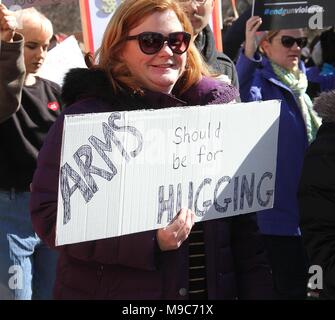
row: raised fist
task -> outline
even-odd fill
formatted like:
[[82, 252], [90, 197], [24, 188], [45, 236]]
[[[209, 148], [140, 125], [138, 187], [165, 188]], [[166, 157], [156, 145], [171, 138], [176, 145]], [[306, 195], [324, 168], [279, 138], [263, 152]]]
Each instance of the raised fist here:
[[14, 13], [6, 8], [7, 7], [2, 4], [0, 4], [0, 38], [2, 41], [11, 42], [13, 39], [17, 25], [16, 19]]

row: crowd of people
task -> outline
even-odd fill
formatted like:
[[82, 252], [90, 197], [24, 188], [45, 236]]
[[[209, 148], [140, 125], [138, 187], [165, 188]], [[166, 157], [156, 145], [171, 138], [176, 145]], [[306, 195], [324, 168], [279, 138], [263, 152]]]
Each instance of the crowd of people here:
[[[62, 87], [37, 76], [54, 35], [51, 21], [34, 8], [13, 12], [0, 4], [0, 257], [0, 299], [191, 299], [274, 299], [303, 300], [307, 298], [308, 270], [311, 265], [319, 265], [324, 272], [322, 298], [335, 298], [335, 275], [333, 271], [334, 198], [332, 169], [335, 164], [333, 145], [335, 114], [335, 33], [333, 28], [325, 30], [310, 49], [310, 58], [301, 59], [303, 49], [309, 45], [304, 29], [272, 30], [259, 35], [262, 18], [250, 14], [249, 9], [226, 30], [226, 39], [242, 26], [244, 36], [236, 38], [231, 46], [224, 45], [224, 52], [218, 52], [209, 22], [216, 0], [126, 0], [117, 7], [106, 29], [96, 59], [87, 59], [88, 69], [72, 69], [66, 76]], [[117, 237], [60, 246], [55, 246], [59, 174], [64, 118], [69, 115], [131, 110], [149, 108], [154, 109], [223, 103], [234, 109], [234, 102], [248, 102], [275, 99], [281, 101], [274, 205], [272, 209], [194, 224], [195, 213], [184, 207], [169, 225], [161, 229]], [[10, 272], [13, 266], [20, 267], [20, 278], [16, 272]], [[144, 214], [140, 207], [134, 215]]]

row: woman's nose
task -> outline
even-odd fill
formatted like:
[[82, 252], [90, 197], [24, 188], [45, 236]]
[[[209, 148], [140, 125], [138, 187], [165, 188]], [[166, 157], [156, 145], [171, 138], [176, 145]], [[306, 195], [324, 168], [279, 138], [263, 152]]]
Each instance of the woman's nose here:
[[174, 53], [173, 52], [169, 46], [166, 40], [163, 45], [163, 46], [159, 52], [160, 53], [164, 53], [170, 55], [168, 56], [173, 56]]

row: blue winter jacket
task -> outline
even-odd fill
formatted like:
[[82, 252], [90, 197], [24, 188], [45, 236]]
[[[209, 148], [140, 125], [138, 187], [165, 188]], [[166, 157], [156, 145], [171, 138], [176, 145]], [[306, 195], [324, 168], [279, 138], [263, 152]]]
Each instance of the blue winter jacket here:
[[[276, 177], [274, 205], [273, 209], [266, 210], [258, 213], [258, 224], [260, 229], [263, 234], [272, 235], [295, 236], [300, 235], [299, 222], [299, 214], [297, 196], [298, 184], [303, 163], [304, 153], [308, 145], [306, 130], [302, 115], [295, 98], [291, 90], [281, 82], [277, 78], [268, 59], [256, 53], [253, 61], [249, 59], [242, 52], [237, 63], [237, 69], [240, 85], [240, 94], [242, 102], [277, 99], [282, 100], [281, 107], [278, 142], [277, 169]], [[304, 72], [306, 72], [304, 64], [300, 63], [300, 69]]]
[[335, 73], [323, 74], [319, 67], [315, 66], [307, 69], [306, 72], [309, 81], [315, 83], [316, 83], [320, 86], [320, 90], [321, 92], [325, 91], [329, 91], [335, 89]]

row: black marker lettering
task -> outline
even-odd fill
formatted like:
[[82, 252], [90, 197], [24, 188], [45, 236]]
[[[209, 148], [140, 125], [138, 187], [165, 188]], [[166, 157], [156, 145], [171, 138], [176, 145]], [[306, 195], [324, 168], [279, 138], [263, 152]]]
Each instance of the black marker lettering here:
[[[115, 131], [120, 132], [126, 132], [130, 133], [136, 137], [138, 142], [138, 145], [136, 149], [130, 152], [131, 157], [135, 158], [141, 151], [143, 146], [143, 139], [142, 135], [139, 130], [138, 131], [135, 127], [129, 126], [119, 126], [115, 124], [115, 120], [120, 120], [122, 115], [118, 112], [113, 112], [110, 116], [108, 120], [108, 123], [111, 128]], [[114, 142], [119, 149], [123, 157], [125, 157], [128, 162], [130, 160], [126, 151], [123, 147], [120, 141], [116, 138], [114, 134], [112, 136], [113, 143]]]
[[162, 217], [164, 212], [167, 211], [168, 213], [167, 222], [169, 222], [172, 220], [174, 213], [174, 190], [173, 185], [169, 185], [169, 196], [168, 200], [164, 200], [164, 186], [160, 186], [159, 188], [158, 199], [159, 203], [158, 204], [158, 214], [157, 223], [160, 224], [162, 223]]
[[272, 178], [272, 173], [268, 172], [265, 172], [262, 176], [257, 186], [257, 199], [260, 206], [266, 207], [268, 204], [274, 192], [274, 190], [268, 190], [266, 191], [267, 199], [264, 201], [261, 197], [261, 186], [263, 182], [264, 179], [267, 178], [271, 180]]
[[244, 208], [244, 196], [246, 196], [247, 201], [249, 208], [252, 206], [253, 202], [254, 193], [255, 175], [256, 174], [252, 173], [250, 187], [247, 179], [245, 174], [242, 177], [241, 187], [240, 202], [240, 210], [243, 210]]
[[[92, 165], [93, 156], [92, 155], [92, 150], [90, 146], [88, 145], [82, 145], [73, 156], [75, 161], [77, 164], [80, 170], [83, 175], [86, 182], [94, 194], [98, 191], [98, 187], [93, 178], [91, 174], [94, 174], [99, 176], [109, 181], [113, 178], [114, 175], [107, 171], [96, 167]], [[85, 157], [85, 161], [82, 161], [81, 157]]]
[[216, 211], [222, 213], [226, 212], [228, 208], [229, 203], [233, 202], [231, 198], [225, 198], [224, 200], [225, 206], [221, 206], [218, 202], [218, 196], [217, 194], [221, 184], [225, 182], [230, 183], [231, 179], [229, 176], [223, 176], [223, 177], [218, 180], [220, 181], [218, 181], [214, 191], [214, 206]]
[[203, 206], [204, 210], [199, 210], [198, 206], [197, 204], [200, 193], [205, 184], [211, 184], [212, 179], [208, 178], [206, 178], [201, 184], [198, 189], [195, 196], [195, 204], [194, 202], [195, 213], [197, 216], [202, 217], [204, 216], [208, 209], [212, 204], [212, 202], [211, 200], [207, 200], [203, 202]]
[[[66, 162], [61, 168], [60, 173], [60, 186], [63, 203], [64, 210], [63, 223], [64, 225], [68, 223], [71, 218], [71, 212], [70, 199], [73, 193], [78, 189], [79, 189], [87, 204], [93, 196], [93, 192], [91, 190], [77, 172]], [[70, 189], [69, 178], [71, 178], [75, 183]]]

